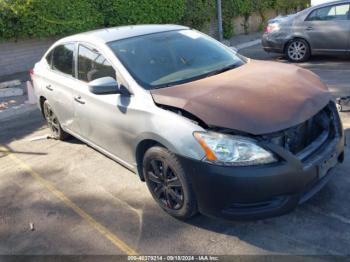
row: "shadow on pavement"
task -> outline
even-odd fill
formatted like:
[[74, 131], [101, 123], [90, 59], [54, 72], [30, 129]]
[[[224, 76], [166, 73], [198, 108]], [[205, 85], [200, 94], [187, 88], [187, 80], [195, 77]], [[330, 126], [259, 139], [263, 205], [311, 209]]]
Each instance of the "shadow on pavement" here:
[[0, 120], [0, 144], [6, 145], [7, 144], [14, 140], [18, 140], [40, 129], [46, 128], [44, 120], [39, 110], [22, 114], [19, 116], [6, 120]]

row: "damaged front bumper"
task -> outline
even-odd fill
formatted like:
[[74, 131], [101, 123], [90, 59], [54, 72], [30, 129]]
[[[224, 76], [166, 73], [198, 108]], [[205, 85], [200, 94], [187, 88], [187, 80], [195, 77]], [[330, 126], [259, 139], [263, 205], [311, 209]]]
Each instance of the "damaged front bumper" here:
[[344, 150], [345, 140], [341, 121], [333, 103], [328, 106], [332, 122], [326, 136], [324, 132], [320, 132], [315, 140], [310, 142], [304, 149], [294, 153], [272, 140], [263, 142], [263, 146], [273, 152], [281, 160], [277, 163], [264, 165], [241, 167], [215, 165], [201, 161], [180, 157], [180, 161], [191, 181], [201, 213], [211, 216], [242, 220], [262, 218], [281, 215], [291, 211], [299, 204], [306, 201], [321, 189], [335, 173], [334, 167], [344, 159]]

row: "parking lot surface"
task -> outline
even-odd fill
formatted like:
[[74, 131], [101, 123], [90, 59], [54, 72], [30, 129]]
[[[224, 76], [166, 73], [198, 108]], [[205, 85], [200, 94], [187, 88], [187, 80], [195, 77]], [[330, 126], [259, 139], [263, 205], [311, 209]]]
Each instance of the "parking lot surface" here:
[[[337, 174], [323, 190], [312, 199], [299, 207], [292, 213], [279, 217], [249, 222], [235, 222], [216, 220], [200, 215], [186, 222], [175, 219], [163, 212], [151, 197], [144, 183], [133, 173], [76, 139], [62, 142], [46, 138], [49, 133], [39, 112], [34, 111], [0, 123], [0, 175], [0, 254], [181, 254], [259, 254], [336, 255], [350, 254], [350, 193], [350, 171], [349, 147], [346, 148], [345, 163], [337, 167]], [[329, 86], [334, 96], [350, 95], [350, 58], [319, 57], [299, 66], [310, 69], [321, 77]], [[266, 54], [259, 45], [240, 51], [246, 56], [257, 59], [286, 61], [278, 56]], [[348, 139], [350, 131], [350, 111], [341, 114]]]

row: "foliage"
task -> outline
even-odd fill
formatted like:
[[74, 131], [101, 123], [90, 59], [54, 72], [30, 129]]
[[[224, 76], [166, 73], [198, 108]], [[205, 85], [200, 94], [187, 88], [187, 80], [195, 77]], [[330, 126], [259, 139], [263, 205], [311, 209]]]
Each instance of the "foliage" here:
[[291, 11], [296, 12], [299, 10], [306, 8], [310, 2], [311, 1], [299, 0], [288, 1], [282, 0], [272, 0], [274, 9], [276, 9], [278, 13], [285, 14], [289, 13]]
[[[201, 30], [204, 24], [215, 18], [216, 0], [94, 0], [0, 0], [0, 39], [13, 39], [33, 37], [40, 37], [61, 36], [103, 27], [131, 24], [144, 24], [165, 23], [184, 24]], [[244, 20], [243, 27], [248, 34], [250, 16], [254, 13], [259, 13], [262, 19], [262, 25], [266, 23], [267, 18], [265, 12], [270, 9], [274, 9], [281, 13], [285, 13], [303, 8], [309, 4], [309, 0], [222, 0], [224, 38], [230, 38], [234, 33], [232, 18], [243, 15]]]
[[281, 13], [295, 12], [298, 10], [306, 8], [310, 4], [310, 0], [245, 0], [222, 0], [223, 8], [223, 21], [224, 35], [226, 39], [232, 36], [234, 32], [233, 31], [232, 19], [238, 16], [241, 16], [245, 19], [242, 25], [246, 34], [249, 32], [249, 19], [253, 13], [258, 13], [261, 17], [262, 22], [259, 27], [261, 30], [267, 21], [266, 11], [270, 9], [274, 9]]
[[0, 0], [0, 39], [58, 36], [67, 35], [102, 27], [130, 24], [163, 23], [180, 23], [184, 13], [186, 0], [175, 0], [171, 1], [165, 0], [100, 0], [61, 0], [57, 1], [51, 0]]
[[89, 2], [85, 1], [59, 0], [61, 1], [43, 0], [0, 0], [0, 19], [6, 23], [0, 35], [0, 37], [5, 38], [32, 37], [45, 37], [59, 35], [65, 35], [88, 30], [92, 28], [98, 27], [103, 24], [103, 18], [101, 14], [95, 10]]
[[166, 0], [127, 0], [129, 1], [121, 0], [113, 0], [111, 5], [111, 9], [113, 13], [109, 19], [109, 24], [112, 26], [118, 25], [139, 24], [149, 24], [172, 23], [179, 23], [183, 15], [185, 7], [185, 0], [174, 0], [170, 1]]
[[215, 15], [215, 1], [211, 0], [187, 0], [185, 8], [183, 17], [181, 23], [200, 30], [202, 27], [206, 22], [210, 22], [211, 20]]

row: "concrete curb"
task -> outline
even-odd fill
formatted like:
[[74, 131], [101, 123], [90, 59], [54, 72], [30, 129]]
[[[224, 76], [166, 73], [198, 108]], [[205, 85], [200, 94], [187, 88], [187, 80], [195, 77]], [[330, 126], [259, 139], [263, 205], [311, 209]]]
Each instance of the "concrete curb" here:
[[12, 97], [17, 96], [22, 96], [24, 93], [22, 88], [18, 87], [8, 87], [6, 88], [0, 89], [0, 98]]
[[3, 121], [11, 119], [23, 114], [32, 112], [38, 110], [39, 110], [37, 106], [38, 105], [22, 104], [21, 105], [12, 107], [7, 109], [3, 110], [0, 111], [0, 121]]
[[244, 49], [249, 47], [257, 45], [261, 43], [261, 39], [256, 39], [258, 40], [255, 40], [244, 43], [234, 46], [231, 47], [238, 49], [236, 50], [239, 50]]

